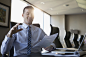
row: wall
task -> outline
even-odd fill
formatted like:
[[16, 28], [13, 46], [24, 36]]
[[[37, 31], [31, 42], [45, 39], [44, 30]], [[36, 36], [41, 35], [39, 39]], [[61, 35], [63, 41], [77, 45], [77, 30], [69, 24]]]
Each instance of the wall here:
[[[2, 41], [7, 33], [9, 29], [9, 28], [0, 27], [0, 44], [1, 46]], [[11, 0], [0, 0], [0, 2], [7, 5], [11, 7]]]
[[78, 14], [76, 15], [66, 15], [65, 24], [66, 22], [66, 30], [69, 31], [72, 29], [75, 29], [80, 30], [80, 34], [84, 35], [86, 32], [86, 14]]
[[64, 23], [65, 19], [65, 15], [53, 15], [55, 16], [51, 16], [51, 24], [56, 27], [58, 27], [62, 29], [65, 29], [65, 21]]

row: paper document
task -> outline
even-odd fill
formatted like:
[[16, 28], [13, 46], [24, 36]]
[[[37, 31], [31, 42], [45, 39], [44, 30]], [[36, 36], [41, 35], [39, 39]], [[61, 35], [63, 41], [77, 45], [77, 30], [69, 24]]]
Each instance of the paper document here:
[[44, 48], [50, 46], [51, 42], [52, 44], [56, 37], [57, 37], [58, 33], [48, 36], [46, 34], [43, 39], [38, 43], [34, 46], [40, 46], [38, 47]]

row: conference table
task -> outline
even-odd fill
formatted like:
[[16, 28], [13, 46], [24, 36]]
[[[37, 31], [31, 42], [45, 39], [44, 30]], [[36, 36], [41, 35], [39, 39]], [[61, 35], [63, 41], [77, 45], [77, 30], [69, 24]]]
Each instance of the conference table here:
[[41, 53], [41, 55], [32, 55], [34, 54], [30, 55], [23, 55], [25, 54], [21, 55], [15, 57], [79, 57], [78, 54], [70, 53], [72, 54], [61, 54], [49, 52], [47, 53]]
[[[53, 51], [49, 52], [45, 52], [41, 54], [46, 57], [46, 56], [50, 57], [48, 56], [53, 57], [80, 57], [81, 55], [86, 54], [86, 51], [77, 51], [71, 52], [67, 52], [63, 51], [65, 52], [61, 51]], [[76, 50], [77, 50], [77, 49], [76, 48]]]
[[[73, 53], [69, 54], [71, 53], [67, 54], [55, 52], [51, 52], [41, 53], [41, 55], [37, 55], [37, 56], [36, 55], [32, 56], [24, 55], [17, 56], [17, 57], [80, 57], [80, 55], [85, 54], [86, 54], [86, 51], [79, 51], [78, 50], [79, 54], [78, 53], [74, 54], [76, 53]], [[85, 55], [85, 57], [86, 57], [86, 56]]]
[[[78, 51], [78, 53], [72, 52], [73, 53], [69, 52], [71, 53], [62, 52], [58, 51], [60, 52], [56, 51], [52, 51], [50, 52], [44, 52], [40, 54], [42, 55], [38, 56], [31, 56], [34, 57], [79, 57], [84, 54], [86, 54], [86, 51]], [[24, 56], [22, 57], [28, 57], [26, 54], [25, 56], [23, 55], [19, 56], [18, 57]]]
[[19, 57], [80, 57], [77, 55], [62, 55], [49, 53], [45, 53], [47, 54], [43, 54], [40, 56], [30, 56], [26, 55], [16, 56]]
[[58, 53], [60, 54], [56, 53], [50, 53], [52, 52], [48, 53], [42, 53], [43, 56], [48, 57], [46, 56], [51, 57], [79, 57], [79, 55], [77, 54], [62, 54]]

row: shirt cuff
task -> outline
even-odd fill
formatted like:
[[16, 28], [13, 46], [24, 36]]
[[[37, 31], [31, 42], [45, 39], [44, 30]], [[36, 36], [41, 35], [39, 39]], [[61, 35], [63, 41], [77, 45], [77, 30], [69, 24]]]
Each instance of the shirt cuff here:
[[51, 44], [55, 49], [56, 47], [54, 43]]

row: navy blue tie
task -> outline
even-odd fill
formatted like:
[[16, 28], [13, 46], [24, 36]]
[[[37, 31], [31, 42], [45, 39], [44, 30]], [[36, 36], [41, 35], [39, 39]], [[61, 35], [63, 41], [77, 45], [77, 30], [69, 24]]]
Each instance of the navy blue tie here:
[[30, 55], [31, 51], [31, 28], [32, 27], [28, 26], [28, 44], [27, 51], [27, 55]]

